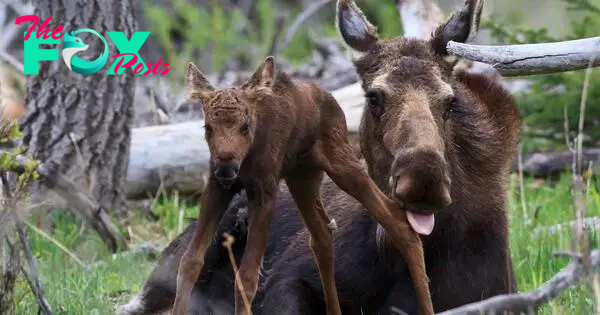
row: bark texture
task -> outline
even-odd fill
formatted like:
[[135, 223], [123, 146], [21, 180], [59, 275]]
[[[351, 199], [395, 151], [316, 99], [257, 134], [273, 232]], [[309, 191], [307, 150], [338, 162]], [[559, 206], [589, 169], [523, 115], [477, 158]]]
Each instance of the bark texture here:
[[[110, 56], [104, 68], [94, 74], [84, 76], [71, 71], [62, 60], [40, 62], [38, 75], [29, 76], [27, 84], [26, 114], [22, 122], [24, 137], [24, 144], [28, 146], [28, 154], [40, 159], [55, 172], [65, 174], [90, 193], [103, 207], [121, 211], [124, 199], [123, 190], [124, 180], [127, 173], [133, 111], [135, 76], [129, 68], [121, 75], [106, 75], [114, 59]], [[129, 39], [136, 29], [135, 12], [137, 8], [134, 0], [34, 0], [35, 14], [43, 20], [52, 15], [51, 28], [62, 25], [67, 33], [82, 28], [91, 28], [106, 37], [111, 55], [119, 52], [108, 36], [107, 31], [123, 31]], [[95, 60], [103, 50], [103, 43], [93, 35], [82, 33], [80, 38], [91, 47], [77, 55], [82, 59]]]

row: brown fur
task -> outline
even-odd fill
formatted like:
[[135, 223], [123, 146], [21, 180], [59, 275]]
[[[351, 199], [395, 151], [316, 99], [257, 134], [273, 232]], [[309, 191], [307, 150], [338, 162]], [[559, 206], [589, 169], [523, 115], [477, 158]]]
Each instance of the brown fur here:
[[[461, 14], [457, 14], [428, 41], [404, 38], [385, 40], [373, 39], [363, 42], [360, 38], [377, 34], [356, 30], [345, 34], [354, 36], [359, 41], [356, 66], [366, 91], [377, 85], [387, 90], [381, 106], [365, 105], [360, 132], [361, 146], [368, 165], [369, 173], [380, 188], [390, 196], [397, 195], [389, 178], [403, 169], [415, 187], [399, 191], [411, 197], [415, 208], [429, 209], [418, 205], [437, 204], [444, 186], [449, 186], [452, 203], [436, 213], [436, 226], [431, 235], [423, 237], [426, 265], [435, 312], [440, 312], [497, 295], [516, 292], [508, 238], [507, 185], [510, 163], [516, 151], [520, 128], [518, 109], [513, 99], [502, 85], [483, 76], [456, 71], [453, 75], [450, 65], [443, 61], [445, 40], [464, 40], [464, 34], [474, 33], [460, 28], [477, 26], [481, 2], [468, 0]], [[321, 188], [328, 215], [337, 219], [338, 228], [334, 236], [336, 283], [340, 302], [344, 315], [398, 314], [389, 309], [393, 306], [409, 314], [417, 314], [418, 310], [411, 277], [405, 270], [402, 257], [391, 244], [388, 233], [369, 217], [358, 202], [340, 190], [329, 180]], [[309, 239], [290, 194], [283, 190], [279, 195], [277, 215], [269, 233], [258, 299], [254, 306], [256, 314], [321, 315], [325, 309], [318, 271], [308, 247]], [[231, 268], [227, 255], [220, 246], [213, 246], [207, 253], [207, 272], [196, 281], [196, 303], [212, 314], [230, 314], [228, 307], [233, 308], [233, 297], [222, 292], [230, 292], [233, 285]], [[138, 297], [125, 307], [125, 314], [150, 314], [153, 310], [165, 309], [169, 304], [151, 305], [157, 298], [172, 302], [176, 273], [162, 260], [155, 268]], [[229, 210], [218, 229], [234, 231], [248, 201], [241, 196]], [[178, 249], [169, 248], [162, 253], [164, 261], [176, 261], [192, 233], [193, 224], [172, 242]], [[414, 128], [405, 107], [421, 118], [415, 119], [428, 135], [435, 134], [437, 139], [424, 139], [433, 144], [426, 150], [407, 155], [416, 144], [422, 143], [421, 128]], [[424, 189], [428, 195], [419, 197], [419, 191], [431, 175], [441, 177], [447, 172], [451, 182]], [[442, 96], [450, 94], [440, 81], [449, 85], [456, 100], [447, 110], [440, 109]], [[234, 251], [237, 260], [244, 253], [245, 233], [238, 233]], [[339, 0], [338, 12], [357, 7], [353, 2]], [[338, 19], [339, 28], [348, 27], [343, 19]], [[387, 73], [386, 80], [374, 80]], [[342, 16], [362, 16], [351, 12]], [[352, 25], [368, 25], [364, 20]], [[443, 146], [443, 160], [438, 156]], [[428, 202], [429, 194], [435, 202]], [[431, 161], [436, 167], [427, 167]]]
[[[326, 214], [320, 195], [320, 188], [324, 171], [343, 190], [364, 205], [390, 235], [408, 265], [414, 281], [422, 314], [433, 314], [421, 242], [418, 236], [407, 223], [405, 214], [397, 203], [386, 197], [369, 177], [354, 154], [347, 138], [347, 129], [344, 114], [333, 97], [312, 83], [294, 83], [283, 72], [276, 72], [273, 57], [268, 57], [252, 77], [239, 88], [230, 88], [216, 91], [192, 63], [188, 69], [188, 89], [190, 97], [202, 103], [206, 121], [206, 138], [211, 154], [211, 173], [208, 186], [202, 197], [202, 208], [195, 231], [187, 250], [181, 259], [173, 314], [183, 315], [193, 286], [204, 264], [204, 256], [217, 226], [234, 195], [243, 188], [249, 199], [249, 224], [246, 250], [240, 265], [239, 276], [249, 302], [255, 298], [259, 277], [259, 269], [265, 249], [267, 233], [274, 215], [279, 182], [284, 179], [310, 233], [310, 246], [315, 256], [323, 287], [328, 314], [341, 314], [334, 277], [334, 259], [332, 229], [336, 226]], [[236, 314], [246, 314], [241, 296], [236, 289], [235, 298]]]

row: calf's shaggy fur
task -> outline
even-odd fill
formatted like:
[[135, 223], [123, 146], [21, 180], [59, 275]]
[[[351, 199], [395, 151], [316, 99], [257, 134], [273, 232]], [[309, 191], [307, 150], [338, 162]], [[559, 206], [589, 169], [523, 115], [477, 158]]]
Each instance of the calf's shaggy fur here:
[[[388, 233], [406, 262], [413, 278], [422, 314], [433, 314], [421, 240], [416, 232], [428, 233], [428, 231], [413, 231], [400, 204], [387, 197], [374, 183], [355, 156], [347, 138], [347, 130], [344, 113], [334, 98], [314, 84], [292, 82], [284, 73], [276, 71], [274, 59], [268, 56], [251, 78], [239, 88], [215, 90], [193, 64], [189, 65], [187, 81], [189, 97], [201, 102], [205, 117], [205, 135], [211, 155], [211, 174], [201, 202], [202, 209], [193, 235], [180, 261], [173, 315], [183, 315], [195, 282], [204, 264], [204, 256], [220, 221], [233, 197], [243, 189], [248, 197], [248, 233], [245, 251], [238, 271], [240, 282], [236, 282], [235, 299], [235, 314], [247, 314], [243, 299], [252, 304], [259, 280], [259, 268], [264, 255], [268, 231], [275, 212], [280, 179], [284, 179], [310, 235], [310, 245], [315, 257], [323, 290], [328, 315], [341, 315], [334, 277], [334, 256], [332, 231], [335, 227], [335, 220], [330, 220], [322, 203], [320, 190], [324, 172], [345, 192], [360, 202]], [[273, 310], [273, 314], [280, 314], [280, 310]]]

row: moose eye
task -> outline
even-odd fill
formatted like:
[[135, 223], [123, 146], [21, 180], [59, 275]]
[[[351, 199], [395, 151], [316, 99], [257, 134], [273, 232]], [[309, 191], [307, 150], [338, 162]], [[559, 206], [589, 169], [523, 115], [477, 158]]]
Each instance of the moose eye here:
[[205, 133], [206, 137], [210, 137], [211, 136], [213, 131], [211, 126], [209, 125], [204, 125]]
[[376, 107], [380, 105], [380, 98], [379, 94], [375, 91], [368, 91], [365, 95], [366, 98], [368, 103], [371, 107]]
[[244, 123], [240, 129], [241, 133], [245, 135], [246, 137], [249, 133], [249, 125], [248, 123]]
[[453, 96], [447, 103], [447, 104], [442, 117], [444, 121], [448, 120], [450, 118], [450, 114], [456, 111], [456, 106], [458, 102], [457, 98]]
[[380, 116], [383, 112], [382, 103], [382, 93], [376, 90], [369, 90], [365, 95], [366, 100], [372, 113], [376, 116]]

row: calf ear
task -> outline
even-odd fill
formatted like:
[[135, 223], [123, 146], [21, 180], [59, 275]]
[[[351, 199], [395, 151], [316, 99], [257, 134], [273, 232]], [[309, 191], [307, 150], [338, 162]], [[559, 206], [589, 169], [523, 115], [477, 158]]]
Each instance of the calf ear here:
[[185, 84], [186, 88], [186, 96], [190, 99], [202, 102], [207, 96], [211, 92], [215, 90], [202, 73], [191, 61], [188, 65]]
[[274, 84], [276, 77], [276, 67], [275, 62], [273, 56], [268, 56], [263, 62], [253, 75], [241, 86], [242, 89], [251, 88], [271, 88]]
[[461, 10], [454, 13], [447, 22], [436, 29], [432, 35], [431, 44], [435, 52], [442, 56], [447, 56], [448, 52], [446, 48], [448, 42], [452, 41], [464, 43], [472, 40], [478, 32], [483, 4], [483, 0], [465, 0], [465, 4]]
[[357, 59], [365, 53], [375, 44], [379, 41], [376, 27], [369, 22], [363, 13], [353, 0], [337, 0], [336, 11], [336, 25], [339, 32], [345, 43], [351, 50], [353, 54], [353, 59]]

